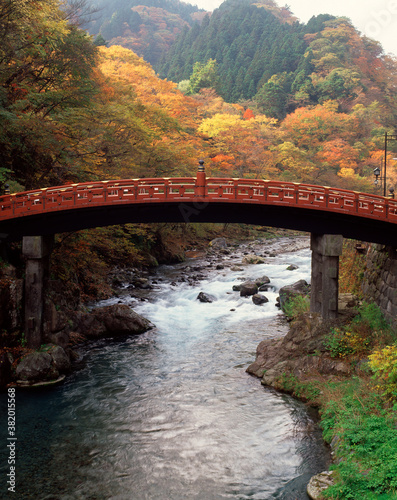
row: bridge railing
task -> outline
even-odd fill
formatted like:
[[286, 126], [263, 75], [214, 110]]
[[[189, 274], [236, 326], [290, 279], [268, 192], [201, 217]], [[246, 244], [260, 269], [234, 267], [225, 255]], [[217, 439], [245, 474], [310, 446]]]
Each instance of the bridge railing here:
[[171, 201], [210, 201], [242, 203], [253, 203], [290, 206], [353, 214], [364, 217], [386, 220], [397, 223], [397, 200], [384, 198], [380, 196], [334, 188], [306, 184], [256, 179], [208, 178], [200, 187], [198, 177], [180, 177], [178, 178], [149, 178], [90, 182], [39, 189], [0, 197], [0, 221], [37, 213], [41, 213], [100, 205], [110, 205], [128, 203], [145, 203]]

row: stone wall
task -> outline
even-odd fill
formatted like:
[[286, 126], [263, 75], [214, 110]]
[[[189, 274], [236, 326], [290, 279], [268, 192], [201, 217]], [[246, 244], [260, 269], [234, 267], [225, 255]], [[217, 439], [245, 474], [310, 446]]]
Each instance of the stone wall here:
[[390, 322], [397, 328], [397, 253], [396, 249], [377, 244], [371, 244], [368, 249], [367, 256], [367, 263], [363, 281], [362, 288], [364, 299], [369, 302], [375, 302], [380, 308]]

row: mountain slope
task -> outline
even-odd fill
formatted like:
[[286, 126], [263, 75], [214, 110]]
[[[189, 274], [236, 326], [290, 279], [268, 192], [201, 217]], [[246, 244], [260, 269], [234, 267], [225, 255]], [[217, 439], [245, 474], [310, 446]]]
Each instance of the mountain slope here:
[[161, 77], [180, 82], [191, 78], [195, 63], [206, 64], [209, 60], [216, 61], [218, 75], [216, 90], [227, 102], [254, 100], [260, 111], [267, 115], [281, 119], [299, 107], [321, 104], [329, 100], [336, 101], [341, 111], [349, 111], [357, 104], [367, 105], [378, 100], [389, 123], [393, 122], [397, 116], [394, 94], [397, 79], [393, 76], [396, 63], [391, 57], [385, 55], [380, 44], [361, 35], [347, 18], [338, 18], [325, 14], [314, 17], [306, 24], [298, 23], [286, 7], [279, 8], [273, 0], [263, 0], [256, 2], [249, 0], [227, 0], [209, 17], [205, 17], [201, 25], [185, 28], [157, 68]]
[[160, 75], [176, 82], [189, 78], [194, 62], [198, 61], [203, 63], [211, 58], [216, 60], [219, 66], [219, 79], [221, 83], [218, 89], [221, 95], [228, 101], [234, 102], [240, 99], [248, 99], [253, 97], [257, 91], [273, 74], [281, 72], [293, 72], [297, 70], [306, 47], [304, 36], [310, 28], [297, 22], [286, 8], [278, 9], [279, 16], [275, 15], [276, 5], [272, 2], [254, 4], [249, 0], [227, 0], [209, 17], [205, 18], [201, 26], [196, 25], [191, 29], [185, 29], [166, 55], [163, 64], [159, 67]]
[[168, 50], [184, 27], [189, 27], [204, 17], [205, 11], [194, 6], [175, 0], [89, 0], [90, 4], [98, 10], [88, 28], [89, 33], [95, 35], [100, 34], [111, 45], [120, 45], [132, 50], [149, 62], [155, 65], [163, 54]]

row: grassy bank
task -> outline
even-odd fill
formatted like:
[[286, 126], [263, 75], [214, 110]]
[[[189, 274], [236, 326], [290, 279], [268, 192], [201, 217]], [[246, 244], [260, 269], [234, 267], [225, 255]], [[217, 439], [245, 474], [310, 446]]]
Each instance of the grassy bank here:
[[331, 328], [324, 340], [324, 355], [336, 359], [343, 359], [351, 364], [353, 376], [341, 378], [333, 377], [324, 377], [319, 374], [312, 374], [301, 381], [293, 375], [283, 375], [277, 383], [279, 388], [319, 408], [324, 440], [332, 446], [335, 461], [332, 467], [335, 484], [323, 494], [324, 498], [343, 500], [361, 500], [397, 499], [397, 335], [386, 322], [377, 306], [373, 304], [363, 304], [351, 321], [337, 328]]

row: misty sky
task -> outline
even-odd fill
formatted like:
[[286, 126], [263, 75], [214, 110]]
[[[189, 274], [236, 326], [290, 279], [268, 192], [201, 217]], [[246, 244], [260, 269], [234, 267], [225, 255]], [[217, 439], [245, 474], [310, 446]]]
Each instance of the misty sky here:
[[[353, 25], [362, 33], [369, 37], [379, 41], [382, 45], [386, 53], [390, 52], [397, 56], [397, 0], [286, 0], [275, 0], [278, 5], [289, 5], [293, 14], [302, 22], [306, 22], [314, 15], [327, 13], [333, 15], [349, 17], [352, 21]], [[211, 11], [218, 7], [224, 0], [183, 0], [187, 3], [193, 4]]]

